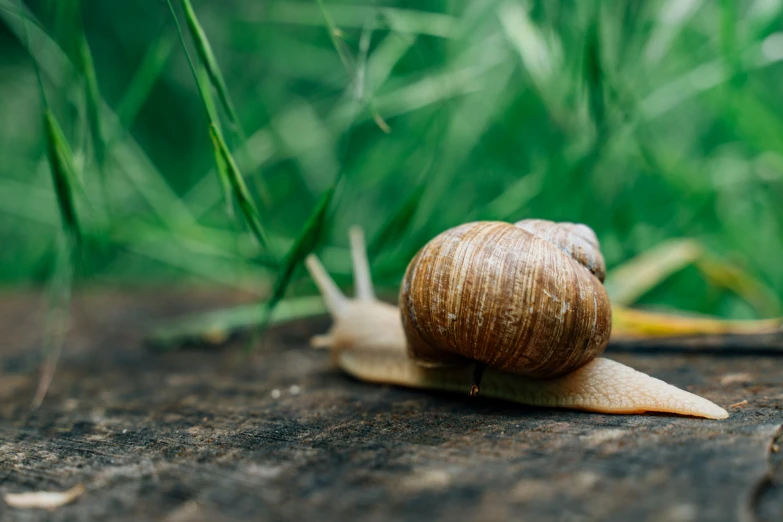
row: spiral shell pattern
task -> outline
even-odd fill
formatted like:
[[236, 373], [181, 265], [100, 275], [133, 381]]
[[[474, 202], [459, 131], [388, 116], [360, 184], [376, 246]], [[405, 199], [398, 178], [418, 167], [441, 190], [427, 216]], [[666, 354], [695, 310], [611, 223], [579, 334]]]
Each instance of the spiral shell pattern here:
[[586, 225], [560, 224], [539, 220], [528, 220], [516, 224], [485, 221], [465, 224], [445, 231], [426, 244], [409, 264], [400, 292], [400, 308], [410, 356], [422, 366], [439, 366], [477, 361], [495, 369], [536, 378], [554, 377], [575, 370], [601, 354], [607, 345], [611, 331], [611, 310], [608, 297], [601, 283], [605, 270], [595, 234]]

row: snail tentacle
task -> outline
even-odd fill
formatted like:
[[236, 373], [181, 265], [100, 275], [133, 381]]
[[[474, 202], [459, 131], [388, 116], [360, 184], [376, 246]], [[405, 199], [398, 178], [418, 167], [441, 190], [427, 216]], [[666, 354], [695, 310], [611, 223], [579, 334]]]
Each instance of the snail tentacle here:
[[311, 254], [306, 258], [305, 263], [307, 269], [323, 297], [328, 311], [334, 320], [344, 313], [347, 307], [348, 301], [344, 294], [340, 290], [326, 271], [317, 256]]
[[353, 265], [354, 282], [356, 298], [363, 301], [374, 301], [375, 299], [370, 269], [366, 251], [364, 236], [362, 229], [356, 225], [350, 228], [350, 247]]
[[328, 348], [332, 350], [335, 363], [340, 366], [339, 353], [356, 350], [369, 353], [382, 352], [396, 353], [404, 357], [406, 352], [405, 336], [397, 307], [375, 299], [365, 247], [363, 233], [359, 227], [353, 227], [350, 234], [351, 252], [356, 290], [356, 298], [348, 298], [338, 288], [317, 257], [312, 254], [306, 259], [306, 266], [324, 299], [328, 310], [334, 322], [327, 334], [314, 336], [310, 341], [310, 345], [316, 348]]

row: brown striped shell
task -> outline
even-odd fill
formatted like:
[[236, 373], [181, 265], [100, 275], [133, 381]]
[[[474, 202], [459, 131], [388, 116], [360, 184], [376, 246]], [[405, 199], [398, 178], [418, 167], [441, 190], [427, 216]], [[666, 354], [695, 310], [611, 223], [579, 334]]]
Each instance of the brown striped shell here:
[[602, 353], [608, 342], [611, 330], [611, 310], [609, 300], [601, 282], [606, 271], [595, 234], [588, 226], [527, 219], [514, 225], [500, 222], [473, 222], [450, 229], [435, 237], [420, 250], [408, 266], [400, 293], [400, 308], [410, 356], [422, 366], [438, 366], [476, 360], [496, 369], [537, 378], [553, 377], [575, 370]]

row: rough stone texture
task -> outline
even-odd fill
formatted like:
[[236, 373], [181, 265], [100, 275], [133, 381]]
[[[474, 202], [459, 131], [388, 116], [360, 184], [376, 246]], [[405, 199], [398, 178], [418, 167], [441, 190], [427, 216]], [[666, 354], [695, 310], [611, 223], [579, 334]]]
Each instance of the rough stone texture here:
[[303, 321], [272, 329], [249, 358], [241, 358], [246, 341], [236, 341], [227, 349], [190, 350], [160, 354], [145, 349], [141, 340], [146, 329], [157, 320], [244, 299], [203, 291], [89, 292], [78, 295], [73, 307], [73, 325], [49, 394], [40, 410], [28, 408], [36, 385], [44, 299], [32, 294], [3, 294], [0, 298], [0, 491], [62, 490], [82, 482], [88, 491], [73, 503], [53, 511], [11, 509], [0, 501], [0, 520], [319, 520], [482, 520], [608, 521], [783, 520], [783, 462], [776, 450], [783, 442], [783, 359], [773, 353], [755, 354], [696, 353], [692, 350], [636, 353], [627, 342], [608, 356], [715, 401], [732, 413], [727, 421], [712, 421], [663, 415], [617, 416], [531, 408], [479, 399], [369, 385], [354, 381], [329, 368], [327, 353], [307, 348], [307, 338], [326, 329], [327, 319]]

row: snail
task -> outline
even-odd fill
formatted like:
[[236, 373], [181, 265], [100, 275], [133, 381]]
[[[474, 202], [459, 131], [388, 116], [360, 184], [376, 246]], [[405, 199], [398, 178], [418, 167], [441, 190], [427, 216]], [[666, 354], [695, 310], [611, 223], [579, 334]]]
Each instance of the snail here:
[[614, 414], [663, 412], [715, 419], [728, 418], [726, 410], [705, 399], [601, 356], [611, 334], [611, 305], [602, 283], [606, 269], [595, 233], [586, 225], [529, 219], [514, 224], [485, 220], [464, 224], [442, 232], [422, 247], [407, 267], [396, 307], [375, 298], [362, 230], [355, 226], [349, 231], [356, 297], [350, 300], [338, 288], [315, 255], [310, 254], [304, 263], [322, 295], [333, 322], [327, 333], [311, 338], [311, 346], [330, 349], [332, 364], [360, 381], [485, 396], [533, 406], [555, 407]]

